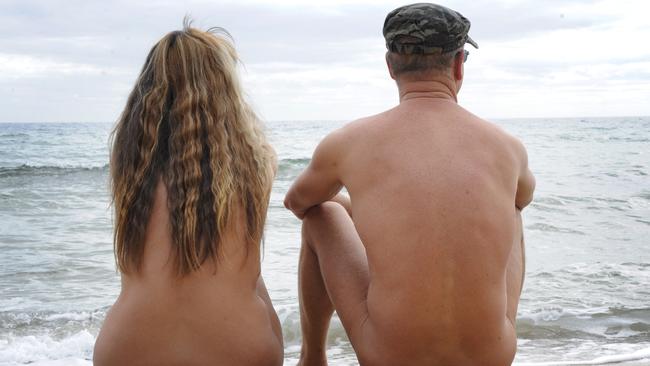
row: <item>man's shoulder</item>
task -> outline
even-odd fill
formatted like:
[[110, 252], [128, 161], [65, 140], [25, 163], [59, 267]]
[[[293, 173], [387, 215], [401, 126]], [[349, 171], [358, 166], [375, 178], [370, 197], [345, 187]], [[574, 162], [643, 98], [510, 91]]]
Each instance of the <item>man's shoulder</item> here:
[[332, 131], [321, 140], [316, 149], [316, 153], [322, 156], [327, 156], [335, 160], [343, 160], [353, 148], [356, 149], [364, 143], [376, 128], [377, 122], [384, 118], [382, 113], [375, 115], [361, 118], [351, 121]]
[[470, 119], [484, 130], [493, 134], [495, 138], [497, 138], [510, 145], [522, 145], [518, 138], [506, 131], [502, 126], [497, 123], [492, 121], [475, 115], [468, 111], [464, 110], [467, 114], [469, 119]]
[[332, 134], [336, 135], [340, 137], [347, 137], [352, 136], [359, 137], [365, 135], [370, 131], [378, 127], [381, 122], [389, 119], [390, 110], [373, 115], [362, 117], [351, 121], [345, 124], [341, 127], [333, 132]]
[[507, 131], [498, 124], [478, 117], [485, 128], [491, 131], [493, 138], [497, 144], [499, 146], [503, 148], [510, 154], [520, 160], [527, 155], [524, 145], [521, 140]]
[[382, 114], [376, 114], [378, 115], [363, 117], [359, 118], [346, 123], [342, 126], [329, 133], [321, 142], [322, 143], [342, 144], [359, 138], [367, 134], [374, 126], [378, 120], [382, 119]]
[[526, 150], [523, 144], [518, 138], [507, 131], [500, 125], [493, 121], [477, 116], [461, 107], [462, 113], [466, 116], [466, 120], [486, 135], [490, 141], [493, 141], [493, 145], [505, 149], [508, 153], [513, 154], [519, 157], [526, 155]]

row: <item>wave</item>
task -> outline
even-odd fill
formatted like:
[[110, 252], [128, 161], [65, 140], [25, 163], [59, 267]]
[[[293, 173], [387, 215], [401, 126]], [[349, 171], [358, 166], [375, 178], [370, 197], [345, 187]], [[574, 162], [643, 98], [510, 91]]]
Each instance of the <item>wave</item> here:
[[8, 133], [0, 134], [0, 139], [11, 139], [22, 138], [22, 139], [31, 137], [29, 134], [21, 132], [17, 133]]
[[[90, 365], [95, 338], [103, 320], [108, 307], [104, 307], [93, 311], [28, 313], [0, 313], [0, 328], [9, 332], [0, 332], [0, 364], [5, 365], [29, 364], [47, 366], [70, 365]], [[513, 364], [519, 366], [585, 365], [604, 365], [612, 363], [634, 361], [650, 358], [650, 348], [638, 349], [647, 346], [647, 336], [642, 336], [637, 339], [613, 339], [605, 337], [596, 337], [585, 331], [577, 330], [570, 332], [559, 327], [545, 325], [541, 326], [524, 321], [518, 323], [520, 341], [533, 342], [525, 335], [532, 329], [545, 339], [564, 339], [570, 343], [569, 347], [587, 347], [595, 358], [590, 360], [547, 362], [523, 362]], [[281, 322], [285, 344], [285, 358], [293, 361], [299, 351], [301, 341], [298, 304], [275, 305]], [[341, 358], [332, 360], [331, 365], [348, 365], [354, 357], [340, 320], [335, 316], [332, 320], [328, 337], [329, 349], [336, 349]], [[650, 309], [610, 309], [610, 316], [628, 317], [640, 311], [650, 317]], [[538, 356], [547, 351], [537, 349], [531, 354], [522, 354], [526, 360], [541, 360]], [[569, 356], [557, 352], [557, 360], [567, 360]], [[646, 323], [646, 332], [650, 327]], [[604, 348], [610, 351], [603, 352]]]
[[[548, 338], [549, 335], [568, 339], [574, 338], [578, 334], [610, 338], [617, 335], [625, 335], [623, 337], [650, 336], [650, 308], [627, 308], [613, 307], [606, 309], [596, 309], [581, 311], [571, 311], [556, 306], [525, 313], [519, 313], [517, 322], [519, 337], [526, 339]], [[71, 333], [84, 329], [99, 329], [104, 320], [108, 307], [89, 311], [57, 312], [0, 312], [0, 328], [18, 333], [23, 333], [36, 330], [53, 329], [66, 330]], [[275, 308], [282, 326], [286, 344], [295, 344], [300, 342], [300, 318], [298, 304], [291, 305], [276, 305]], [[338, 317], [334, 316], [331, 323], [330, 336], [337, 338], [341, 337], [345, 338], [345, 331]]]
[[88, 365], [92, 357], [92, 352], [95, 341], [95, 336], [84, 330], [62, 339], [54, 338], [46, 334], [14, 337], [4, 340], [0, 340], [0, 364], [5, 365], [15, 365], [26, 364], [47, 366], [62, 365]]
[[[581, 330], [600, 337], [634, 337], [640, 335], [650, 336], [650, 308], [646, 300], [650, 294], [647, 284], [650, 279], [650, 264], [641, 262], [626, 262], [621, 264], [609, 263], [580, 263], [569, 265], [551, 270], [529, 271], [526, 282], [527, 293], [522, 297], [518, 315], [519, 322], [522, 326], [522, 331], [531, 333], [525, 336], [532, 339], [544, 336], [535, 331], [553, 330], [560, 333]], [[570, 338], [571, 334], [564, 334], [563, 337]]]
[[[8, 166], [0, 167], [0, 178], [24, 176], [40, 176], [63, 175], [87, 172], [108, 172], [109, 164], [99, 165], [80, 166], [74, 165], [35, 165], [23, 164], [16, 166]], [[296, 177], [309, 163], [311, 159], [281, 159], [278, 164], [277, 178], [281, 180], [292, 179]]]
[[611, 308], [604, 310], [578, 311], [564, 309], [560, 306], [553, 306], [526, 314], [519, 314], [517, 322], [517, 333], [520, 340], [535, 341], [553, 340], [555, 341], [579, 339], [583, 341], [600, 342], [607, 342], [642, 343], [647, 340], [650, 335], [650, 308], [633, 309], [617, 308]]
[[[8, 340], [0, 340], [0, 365], [21, 365], [28, 364], [36, 366], [91, 366], [95, 336], [87, 331], [81, 331], [60, 340], [47, 335], [42, 335], [19, 337], [13, 337]], [[625, 350], [634, 345], [623, 344], [619, 345], [612, 345], [608, 348], [616, 353], [584, 360], [574, 360], [568, 361], [560, 353], [556, 356], [564, 361], [540, 362], [515, 362], [512, 366], [558, 366], [581, 365], [607, 365], [620, 364], [626, 362], [637, 362], [650, 360], [650, 348], [644, 347], [631, 352]], [[328, 356], [331, 366], [356, 365], [355, 357], [350, 346], [339, 340], [334, 341], [330, 340]], [[294, 365], [299, 352], [299, 346], [285, 345], [285, 360]], [[547, 355], [550, 350], [546, 350]]]
[[649, 201], [650, 201], [650, 191], [644, 191], [635, 196], [636, 197]]
[[312, 159], [301, 158], [296, 159], [283, 159], [279, 161], [278, 165], [278, 169], [277, 173], [276, 178], [280, 180], [291, 180], [298, 176], [306, 167]]
[[627, 143], [632, 142], [636, 143], [637, 142], [643, 143], [648, 142], [650, 141], [650, 139], [643, 137], [638, 137], [640, 138], [634, 137], [619, 137], [613, 136], [608, 138], [609, 141], [625, 142]]
[[[51, 312], [0, 312], [0, 365], [29, 365], [52, 366], [92, 365], [92, 353], [96, 337], [109, 307], [104, 307], [93, 311]], [[277, 312], [281, 322], [285, 346], [285, 361], [295, 364], [299, 353], [301, 338], [298, 305], [276, 305]], [[336, 357], [332, 365], [352, 365], [356, 363], [341, 362], [340, 358], [347, 359], [354, 359], [345, 331], [336, 315], [332, 320], [328, 340], [331, 348], [340, 349], [340, 357]]]
[[526, 226], [527, 230], [535, 231], [550, 232], [569, 234], [586, 235], [587, 234], [581, 231], [568, 228], [561, 227], [549, 224], [543, 223], [536, 223], [531, 225]]
[[100, 165], [94, 166], [79, 166], [63, 165], [59, 166], [49, 165], [29, 165], [23, 164], [23, 165], [12, 167], [0, 167], [0, 178], [16, 177], [23, 176], [42, 176], [63, 175], [87, 172], [108, 172], [108, 164], [101, 166]]
[[650, 359], [650, 348], [645, 348], [634, 352], [598, 357], [588, 361], [572, 361], [550, 362], [532, 362], [514, 363], [513, 366], [548, 366], [579, 365], [600, 365], [621, 364], [622, 362], [645, 361]]

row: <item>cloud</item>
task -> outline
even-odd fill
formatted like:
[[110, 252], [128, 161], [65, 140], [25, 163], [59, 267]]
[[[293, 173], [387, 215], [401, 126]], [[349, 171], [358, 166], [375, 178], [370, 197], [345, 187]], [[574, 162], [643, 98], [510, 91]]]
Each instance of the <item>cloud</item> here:
[[38, 78], [62, 76], [99, 75], [111, 72], [115, 73], [120, 71], [104, 68], [89, 64], [69, 62], [61, 62], [46, 58], [41, 58], [25, 55], [0, 54], [0, 79], [21, 80], [25, 78]]
[[[402, 2], [361, 1], [315, 2], [291, 1], [240, 1], [236, 2], [202, 1], [160, 1], [146, 0], [134, 1], [116, 0], [109, 2], [75, 0], [59, 1], [5, 0], [7, 4], [0, 16], [3, 42], [17, 40], [11, 46], [20, 47], [20, 43], [28, 42], [22, 50], [26, 52], [39, 52], [29, 41], [37, 41], [46, 44], [53, 41], [55, 45], [62, 46], [61, 42], [76, 41], [79, 47], [105, 49], [129, 47], [128, 43], [145, 43], [149, 46], [164, 33], [180, 27], [182, 18], [186, 13], [194, 16], [200, 26], [223, 26], [231, 31], [240, 44], [262, 50], [251, 54], [255, 57], [259, 55], [281, 56], [283, 49], [273, 50], [279, 45], [289, 46], [296, 52], [291, 56], [300, 58], [312, 52], [323, 54], [330, 50], [320, 51], [322, 46], [342, 41], [361, 39], [381, 39], [381, 29], [385, 15]], [[555, 29], [572, 28], [589, 25], [594, 19], [584, 19], [573, 16], [561, 18], [557, 7], [540, 6], [538, 2], [528, 1], [511, 4], [507, 2], [480, 2], [455, 1], [450, 3], [470, 17], [482, 40], [524, 37], [535, 32]]]
[[[381, 30], [385, 15], [403, 2], [378, 0], [343, 1], [255, 0], [227, 1], [209, 0], [118, 0], [110, 1], [70, 0], [65, 1], [3, 0], [0, 13], [0, 93], [0, 121], [83, 120], [112, 121], [118, 114], [149, 49], [165, 33], [180, 28], [183, 16], [190, 13], [198, 27], [223, 26], [232, 33], [245, 66], [242, 73], [245, 85], [256, 107], [267, 119], [349, 119], [389, 108], [397, 102], [395, 88], [386, 71], [383, 58], [385, 50]], [[471, 33], [482, 48], [471, 53], [462, 100], [479, 114], [496, 117], [536, 115], [550, 112], [521, 102], [521, 98], [559, 105], [551, 112], [566, 115], [605, 113], [602, 108], [589, 108], [590, 100], [612, 88], [632, 102], [649, 96], [648, 72], [644, 70], [650, 57], [650, 49], [642, 46], [650, 35], [650, 26], [645, 18], [650, 6], [642, 0], [501, 0], [485, 1], [451, 0], [443, 3], [461, 12], [473, 22]], [[628, 109], [650, 114], [649, 107], [630, 105]], [[622, 82], [634, 86], [627, 91], [621, 89]], [[561, 100], [581, 100], [570, 104]], [[615, 115], [622, 107], [609, 112]]]

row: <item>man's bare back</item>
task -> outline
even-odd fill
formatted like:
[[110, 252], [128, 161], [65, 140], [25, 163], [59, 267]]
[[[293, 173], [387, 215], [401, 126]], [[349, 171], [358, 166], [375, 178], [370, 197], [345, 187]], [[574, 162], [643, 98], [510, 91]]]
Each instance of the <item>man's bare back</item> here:
[[[509, 365], [516, 351], [515, 317], [523, 280], [523, 238], [520, 211], [532, 198], [534, 179], [528, 169], [526, 151], [519, 141], [460, 107], [455, 100], [462, 81], [463, 54], [459, 51], [454, 57], [453, 76], [435, 73], [397, 78], [401, 104], [384, 113], [354, 122], [329, 135], [319, 144], [309, 165], [287, 194], [285, 205], [303, 220], [303, 243], [300, 266], [300, 294], [303, 343], [300, 365], [324, 364], [325, 336], [331, 313], [336, 309], [362, 365]], [[350, 199], [336, 193], [343, 187], [347, 189]]]
[[[513, 357], [515, 346], [514, 320], [523, 274], [521, 266], [522, 238], [519, 210], [515, 207], [515, 194], [525, 161], [525, 152], [519, 143], [495, 127], [473, 116], [455, 104], [445, 100], [423, 99], [409, 101], [388, 112], [350, 124], [324, 140], [316, 154], [328, 154], [317, 158], [336, 160], [338, 176], [350, 194], [352, 222], [365, 249], [368, 263], [367, 320], [360, 325], [361, 340], [379, 360], [369, 359], [370, 366], [401, 359], [408, 354], [412, 364], [466, 364], [474, 357], [477, 364], [489, 365], [488, 355], [495, 354], [495, 365], [507, 364], [503, 357]], [[506, 277], [508, 266], [513, 266], [511, 275]]]

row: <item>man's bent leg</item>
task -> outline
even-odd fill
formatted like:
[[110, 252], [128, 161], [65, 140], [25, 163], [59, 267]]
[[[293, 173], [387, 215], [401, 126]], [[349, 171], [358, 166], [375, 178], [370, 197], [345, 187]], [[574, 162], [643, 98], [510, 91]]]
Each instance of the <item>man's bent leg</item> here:
[[301, 329], [302, 333], [302, 342], [301, 359], [298, 365], [326, 365], [326, 338], [330, 321], [334, 308], [324, 284], [316, 254], [312, 248], [308, 245], [305, 239], [305, 230], [303, 226], [303, 239], [299, 262], [299, 275], [298, 279]]
[[366, 302], [369, 280], [368, 265], [365, 250], [352, 221], [346, 210], [339, 203], [326, 202], [309, 210], [303, 221], [303, 240], [299, 268], [299, 292], [303, 343], [302, 348], [300, 365], [322, 365], [325, 360], [325, 342], [330, 319], [335, 308], [354, 347], [354, 339], [367, 317], [367, 309]]

